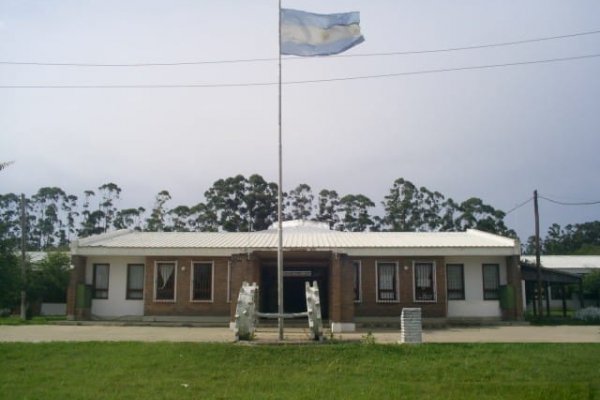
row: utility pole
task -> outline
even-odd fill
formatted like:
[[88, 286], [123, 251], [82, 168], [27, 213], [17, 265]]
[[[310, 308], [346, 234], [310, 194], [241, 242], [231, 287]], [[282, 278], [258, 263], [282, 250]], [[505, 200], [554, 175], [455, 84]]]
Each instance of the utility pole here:
[[26, 226], [26, 218], [25, 195], [21, 194], [21, 249], [21, 278], [22, 276], [21, 290], [20, 318], [25, 321], [26, 317], [26, 293], [25, 289], [26, 273], [26, 237], [27, 233]]
[[540, 246], [539, 223], [538, 196], [537, 190], [534, 190], [534, 204], [535, 226], [535, 236], [536, 258], [537, 284], [538, 302], [538, 312], [539, 316], [543, 316], [542, 299], [542, 288], [540, 254]]

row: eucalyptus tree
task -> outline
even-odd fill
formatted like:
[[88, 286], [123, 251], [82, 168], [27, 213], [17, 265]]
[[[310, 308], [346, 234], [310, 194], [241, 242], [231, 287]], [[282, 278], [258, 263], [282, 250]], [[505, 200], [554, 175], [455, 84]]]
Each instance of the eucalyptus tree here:
[[287, 194], [285, 203], [286, 213], [286, 219], [299, 220], [310, 220], [313, 216], [313, 210], [314, 196], [311, 188], [308, 184], [302, 183], [292, 190]]
[[144, 230], [143, 222], [144, 218], [145, 208], [141, 207], [135, 208], [128, 208], [117, 211], [115, 217], [113, 221], [113, 227], [117, 229], [132, 229], [138, 231]]
[[146, 231], [168, 231], [167, 216], [167, 210], [165, 205], [171, 198], [170, 193], [166, 190], [162, 190], [156, 195], [154, 205], [149, 218], [146, 221]]
[[507, 228], [504, 222], [505, 213], [485, 203], [479, 198], [472, 197], [462, 202], [458, 207], [459, 213], [456, 223], [458, 230], [464, 230], [469, 228], [473, 228], [497, 234], [504, 235], [516, 236], [515, 232]]
[[398, 178], [393, 184], [389, 191], [389, 194], [385, 196], [382, 203], [385, 213], [383, 220], [386, 230], [395, 231], [416, 231], [421, 224], [420, 209], [420, 198], [419, 191], [413, 183], [402, 178]]
[[368, 230], [375, 225], [375, 222], [370, 214], [369, 209], [373, 208], [375, 205], [369, 198], [361, 194], [356, 195], [350, 194], [343, 196], [340, 200], [340, 209], [342, 213], [341, 230], [348, 231], [359, 232]]
[[189, 207], [184, 205], [180, 205], [168, 211], [168, 214], [170, 218], [170, 222], [169, 226], [166, 230], [178, 232], [186, 232], [190, 231], [190, 219], [192, 216], [193, 210]]
[[32, 226], [34, 235], [37, 239], [40, 249], [44, 249], [66, 244], [69, 229], [68, 222], [63, 214], [63, 210], [70, 207], [68, 195], [61, 188], [55, 187], [42, 187], [38, 191], [31, 199], [31, 209], [33, 210], [36, 220], [34, 225]]
[[248, 214], [248, 221], [250, 221], [250, 226], [247, 226], [248, 230], [255, 231], [265, 230], [272, 224], [277, 221], [277, 184], [272, 182], [268, 182], [261, 176], [257, 174], [253, 174], [247, 179], [244, 200]]
[[266, 229], [276, 220], [277, 210], [277, 184], [265, 181], [259, 174], [254, 174], [247, 179], [242, 175], [217, 180], [205, 193], [205, 202], [199, 211], [199, 217], [202, 221], [202, 230], [213, 230], [215, 226], [224, 231], [254, 231]]
[[5, 237], [15, 239], [21, 238], [20, 211], [20, 205], [21, 201], [19, 196], [13, 193], [8, 193], [0, 196], [0, 221], [3, 223], [5, 232], [4, 233]]
[[248, 231], [248, 211], [244, 199], [246, 188], [246, 178], [242, 175], [217, 180], [213, 184], [205, 193], [206, 205], [216, 219], [217, 226], [226, 231]]
[[218, 217], [217, 213], [212, 209], [208, 207], [205, 203], [201, 202], [191, 207], [190, 211], [191, 211], [190, 221], [189, 221], [192, 231], [209, 232], [216, 232], [219, 230]]
[[318, 193], [317, 204], [317, 212], [315, 218], [315, 220], [322, 222], [328, 222], [330, 229], [340, 229], [340, 199], [338, 193], [334, 190], [323, 189]]
[[103, 225], [104, 232], [106, 232], [111, 226], [117, 212], [117, 208], [115, 204], [116, 200], [120, 199], [120, 194], [122, 190], [119, 186], [114, 183], [110, 182], [102, 185], [97, 188], [102, 197], [101, 198], [99, 204], [99, 210], [101, 210], [104, 216]]
[[84, 190], [84, 200], [82, 206], [80, 226], [78, 233], [79, 237], [84, 237], [105, 232], [104, 227], [105, 215], [102, 210], [93, 208], [91, 202], [95, 196], [95, 192], [92, 190]]

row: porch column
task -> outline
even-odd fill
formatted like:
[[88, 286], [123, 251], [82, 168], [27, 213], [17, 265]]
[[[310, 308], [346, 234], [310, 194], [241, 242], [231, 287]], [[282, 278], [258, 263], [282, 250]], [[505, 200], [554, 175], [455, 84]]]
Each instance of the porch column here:
[[[85, 284], [86, 260], [86, 256], [74, 255], [71, 258], [71, 264], [73, 268], [70, 272], [70, 279], [67, 291], [67, 297], [66, 312], [68, 320], [84, 319], [88, 319], [90, 310], [83, 307], [78, 307], [77, 294], [79, 285]], [[79, 300], [83, 302], [83, 299]]]
[[523, 319], [524, 314], [521, 283], [522, 278], [520, 268], [520, 257], [516, 255], [512, 256], [508, 256], [506, 260], [507, 272], [507, 284], [513, 288], [514, 298], [514, 308], [506, 310], [507, 318], [510, 319], [514, 319], [518, 320]]
[[548, 317], [550, 317], [550, 300], [549, 287], [549, 283], [547, 279], [544, 283], [545, 283], [544, 290], [545, 294], [544, 292], [546, 303], [546, 312]]
[[330, 283], [330, 313], [331, 329], [333, 333], [350, 332], [355, 331], [356, 327], [354, 321], [354, 304], [353, 281], [354, 283], [353, 270], [349, 258], [343, 254], [333, 254], [331, 260]]
[[[230, 328], [235, 323], [235, 314], [238, 296], [243, 281], [251, 283], [255, 282], [260, 284], [260, 265], [259, 261], [255, 256], [246, 254], [240, 254], [236, 255], [233, 255], [230, 260], [230, 281], [229, 285], [230, 291]], [[261, 289], [259, 285], [259, 293]]]

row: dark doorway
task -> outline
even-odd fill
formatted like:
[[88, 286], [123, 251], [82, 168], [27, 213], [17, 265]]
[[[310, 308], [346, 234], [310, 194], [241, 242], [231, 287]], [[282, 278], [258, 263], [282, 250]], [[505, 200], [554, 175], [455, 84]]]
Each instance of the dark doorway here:
[[[319, 287], [321, 304], [322, 318], [327, 320], [328, 316], [328, 270], [326, 267], [304, 266], [296, 266], [290, 267], [284, 266], [284, 312], [289, 313], [306, 312], [305, 282], [311, 282], [316, 281]], [[277, 313], [277, 270], [275, 265], [263, 265], [261, 268], [261, 279], [259, 288], [260, 298], [260, 311], [267, 313]]]

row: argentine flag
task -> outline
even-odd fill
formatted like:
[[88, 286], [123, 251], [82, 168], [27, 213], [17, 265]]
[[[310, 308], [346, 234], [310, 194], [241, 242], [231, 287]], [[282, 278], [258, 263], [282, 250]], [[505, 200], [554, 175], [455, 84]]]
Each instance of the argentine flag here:
[[361, 35], [359, 23], [360, 19], [359, 12], [353, 12], [333, 14], [317, 14], [291, 9], [281, 9], [281, 54], [285, 55], [308, 56], [322, 56], [338, 54], [364, 41], [364, 37]]

